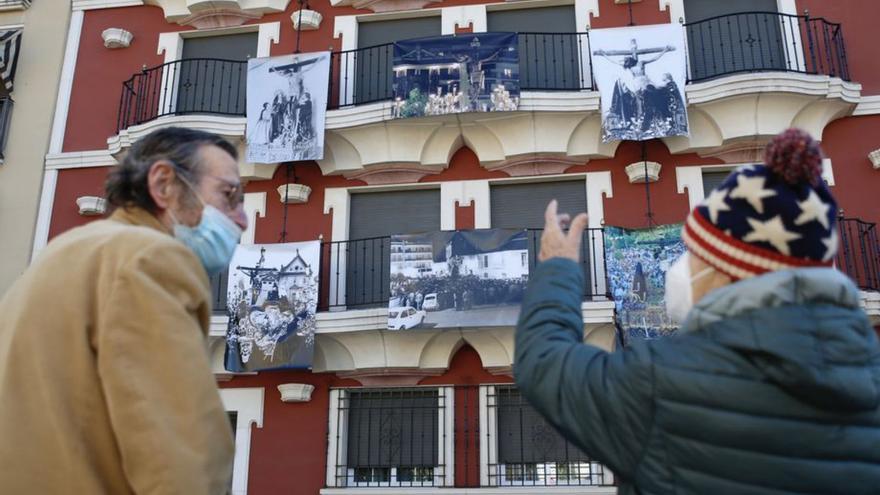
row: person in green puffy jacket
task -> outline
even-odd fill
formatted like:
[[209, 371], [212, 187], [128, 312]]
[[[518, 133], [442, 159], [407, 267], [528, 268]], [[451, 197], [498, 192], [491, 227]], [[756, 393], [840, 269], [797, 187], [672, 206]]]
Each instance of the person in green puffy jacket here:
[[607, 465], [617, 476], [620, 494], [762, 494], [880, 494], [880, 344], [861, 306], [857, 287], [830, 264], [837, 250], [836, 203], [821, 178], [822, 153], [817, 143], [803, 131], [791, 129], [774, 138], [765, 152], [765, 164], [739, 167], [689, 215], [682, 233], [688, 252], [667, 272], [667, 312], [682, 325], [674, 337], [636, 343], [612, 354], [583, 343], [582, 288], [584, 283], [578, 262], [586, 215], [557, 215], [555, 200], [548, 206], [539, 264], [533, 271], [516, 331], [515, 378], [522, 393], [562, 434], [594, 459]]

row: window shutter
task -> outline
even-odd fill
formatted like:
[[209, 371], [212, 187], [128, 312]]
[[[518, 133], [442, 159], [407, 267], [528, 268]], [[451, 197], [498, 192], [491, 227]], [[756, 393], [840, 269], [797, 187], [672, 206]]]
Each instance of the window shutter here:
[[705, 171], [702, 175], [704, 194], [707, 197], [715, 189], [723, 183], [730, 173], [730, 171]]
[[440, 189], [421, 190], [352, 194], [351, 198], [349, 240], [345, 245], [331, 245], [332, 256], [338, 248], [347, 254], [346, 283], [346, 305], [355, 307], [380, 306], [387, 303], [390, 291], [390, 235], [440, 231]]
[[439, 403], [438, 390], [403, 390], [378, 390], [350, 391], [348, 401], [348, 429], [347, 468], [432, 467], [438, 465], [439, 431], [438, 417]]
[[499, 463], [506, 464], [557, 462], [590, 461], [589, 457], [579, 449], [564, 439], [521, 395], [519, 391], [511, 387], [496, 387], [498, 454]]

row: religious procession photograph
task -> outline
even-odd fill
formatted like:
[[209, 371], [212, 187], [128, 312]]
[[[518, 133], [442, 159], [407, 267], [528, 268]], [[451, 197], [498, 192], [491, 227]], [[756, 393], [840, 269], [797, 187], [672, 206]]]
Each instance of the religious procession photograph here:
[[417, 328], [442, 328], [485, 327], [509, 325], [515, 322], [528, 278], [529, 258], [526, 232], [503, 229], [478, 230], [392, 236], [391, 245], [391, 268], [388, 330], [407, 330]]

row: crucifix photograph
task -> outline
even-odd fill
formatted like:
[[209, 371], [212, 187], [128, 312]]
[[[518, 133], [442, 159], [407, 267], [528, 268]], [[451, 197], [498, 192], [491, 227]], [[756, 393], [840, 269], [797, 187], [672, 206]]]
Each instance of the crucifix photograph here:
[[664, 25], [600, 30], [592, 31], [591, 38], [594, 76], [601, 96], [603, 123], [603, 140], [607, 142], [617, 140], [643, 140], [687, 134], [687, 121], [684, 88], [686, 70], [684, 48], [684, 39], [679, 26]]

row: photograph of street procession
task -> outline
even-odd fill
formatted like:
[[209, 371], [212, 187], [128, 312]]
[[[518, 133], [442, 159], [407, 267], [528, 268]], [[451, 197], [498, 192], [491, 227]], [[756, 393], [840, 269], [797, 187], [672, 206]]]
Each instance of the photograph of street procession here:
[[389, 313], [388, 330], [407, 330], [411, 329], [510, 326], [515, 325], [528, 277], [529, 255], [526, 232], [522, 230], [502, 229], [431, 233], [392, 236]]

